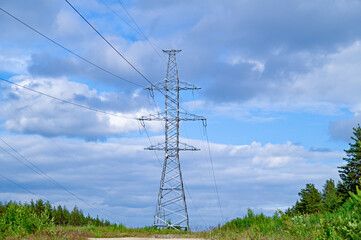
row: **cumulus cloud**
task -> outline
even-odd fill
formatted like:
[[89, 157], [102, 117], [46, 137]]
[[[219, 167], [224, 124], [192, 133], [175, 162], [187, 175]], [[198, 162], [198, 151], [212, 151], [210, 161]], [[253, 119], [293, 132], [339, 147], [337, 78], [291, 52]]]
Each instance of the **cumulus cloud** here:
[[352, 43], [352, 44], [340, 49], [335, 53], [325, 56], [325, 63], [322, 67], [316, 68], [306, 74], [295, 77], [295, 81], [290, 89], [289, 88], [291, 94], [300, 95], [305, 98], [312, 98], [319, 101], [324, 101], [335, 102], [335, 103], [348, 105], [351, 109], [358, 105], [359, 103], [358, 93], [360, 92], [361, 88], [358, 83], [359, 81], [360, 70], [358, 67], [361, 62], [360, 54], [361, 50], [361, 43], [358, 41]]
[[[138, 33], [129, 36], [129, 27], [103, 5], [96, 1], [78, 5], [90, 19], [123, 54], [138, 68], [154, 82], [164, 77], [165, 63], [154, 51], [153, 47], [167, 48], [182, 48], [186, 54], [179, 57], [181, 69], [181, 77], [199, 85], [205, 85], [206, 91], [205, 97], [215, 103], [241, 103], [257, 100], [278, 104], [287, 101], [291, 105], [302, 100], [301, 96], [310, 94], [313, 90], [318, 94], [326, 89], [322, 81], [312, 81], [315, 69], [325, 69], [340, 50], [348, 48], [360, 39], [360, 32], [354, 24], [360, 20], [358, 14], [361, 4], [355, 1], [347, 4], [343, 1], [328, 4], [323, 0], [306, 3], [302, 1], [291, 2], [283, 0], [279, 0], [272, 4], [264, 1], [244, 1], [240, 2], [228, 1], [197, 1], [197, 3], [166, 3], [141, 1], [127, 3], [130, 12], [145, 32], [153, 26], [154, 21], [159, 22], [152, 37], [153, 48], [145, 39], [139, 39]], [[51, 14], [47, 15], [32, 23], [40, 27], [46, 22], [55, 28], [44, 31], [54, 36], [68, 47], [121, 76], [141, 84], [147, 85], [135, 71], [110, 48], [65, 4], [53, 4]], [[49, 48], [50, 43], [39, 48], [29, 56], [28, 71], [35, 76], [59, 77], [64, 76], [86, 77], [93, 80], [117, 87], [127, 85], [71, 57], [58, 56], [59, 48]], [[9, 2], [4, 6], [21, 12], [23, 8], [16, 8], [16, 4]], [[122, 14], [120, 5], [115, 2], [110, 2], [112, 8]], [[16, 34], [23, 31], [17, 27], [12, 27], [13, 38], [19, 39]], [[359, 59], [355, 56], [347, 61], [353, 65], [357, 65]], [[308, 81], [314, 84], [307, 89], [302, 89], [300, 84], [307, 86]], [[315, 100], [321, 101], [333, 92], [330, 92]], [[333, 73], [338, 76], [343, 70], [335, 68]], [[48, 8], [49, 3], [42, 3], [40, 8]], [[27, 39], [28, 44], [36, 45], [36, 41]], [[99, 12], [107, 16], [99, 16]], [[349, 89], [354, 85], [350, 82]], [[290, 89], [295, 88], [291, 95]], [[163, 14], [171, 12], [175, 14]]]
[[5, 55], [1, 56], [0, 54], [0, 71], [8, 72], [9, 73], [13, 72], [22, 73], [26, 73], [27, 62], [26, 60], [27, 56], [21, 57], [20, 58], [16, 57], [11, 57], [10, 54], [12, 53]]
[[[34, 93], [22, 88], [14, 86], [9, 87], [3, 95], [2, 104], [2, 110], [7, 113], [2, 116], [5, 122], [4, 125], [7, 130], [15, 132], [31, 134], [39, 134], [50, 137], [57, 136], [79, 137], [90, 140], [101, 139], [111, 136], [119, 135], [139, 130], [139, 124], [136, 119], [141, 116], [146, 115], [152, 112], [145, 96], [138, 94], [137, 91], [129, 95], [122, 92], [118, 93], [114, 92], [105, 92], [99, 93], [94, 89], [89, 89], [88, 85], [69, 81], [64, 78], [42, 78], [32, 79], [28, 77], [16, 77], [18, 84], [40, 91], [62, 99], [92, 108], [108, 112], [115, 115], [120, 115], [118, 117], [84, 109], [53, 99]], [[161, 130], [161, 125], [154, 124], [149, 124], [150, 130], [157, 131]]]
[[[144, 147], [150, 144], [147, 138], [113, 138], [106, 142], [85, 142], [78, 139], [46, 138], [39, 136], [18, 136], [4, 135], [0, 136], [49, 175], [87, 202], [97, 206], [116, 219], [130, 226], [151, 225], [161, 172], [162, 153], [159, 154], [159, 163], [155, 154], [148, 151], [144, 151]], [[238, 145], [210, 144], [218, 187], [225, 217], [229, 219], [243, 215], [248, 207], [271, 214], [278, 208], [292, 205], [296, 202], [298, 192], [306, 183], [313, 182], [320, 189], [327, 178], [338, 179], [336, 166], [340, 164], [343, 154], [339, 152], [309, 150], [288, 142], [284, 144], [262, 144], [255, 142], [248, 145]], [[221, 222], [208, 151], [204, 142], [190, 139], [181, 140], [202, 148], [201, 152], [181, 153], [181, 164], [192, 225], [213, 225]], [[74, 199], [24, 166], [3, 151], [0, 155], [7, 163], [6, 171], [2, 174], [12, 178], [38, 195], [44, 196], [55, 204], [66, 204], [71, 209], [75, 204], [94, 214], [100, 214], [83, 202]], [[35, 196], [23, 195], [22, 189], [18, 189], [6, 182], [5, 189], [0, 195], [0, 200], [12, 198], [27, 200]], [[153, 142], [162, 141], [162, 137], [152, 137]], [[0, 146], [11, 152], [1, 141]], [[208, 221], [202, 223], [202, 218]]]
[[[241, 2], [226, 1], [218, 4], [214, 3], [206, 9], [201, 20], [196, 23], [190, 34], [183, 38], [185, 49], [192, 49], [192, 54], [181, 62], [187, 66], [186, 77], [207, 83], [211, 82], [207, 92], [207, 98], [216, 102], [245, 102], [250, 100], [259, 99], [276, 103], [288, 100], [291, 104], [297, 102], [298, 98], [288, 94], [289, 85], [293, 86], [294, 76], [303, 75], [327, 63], [327, 54], [331, 57], [333, 53], [337, 53], [341, 47], [347, 47], [359, 39], [361, 33], [354, 28], [352, 19], [359, 17], [351, 6], [341, 3], [328, 5], [327, 9], [323, 7], [325, 1], [316, 1], [311, 4], [306, 4], [302, 1], [294, 2], [278, 1], [270, 6], [263, 1]], [[262, 73], [254, 74], [255, 63], [262, 63]], [[244, 59], [240, 64], [229, 63], [229, 58]], [[355, 8], [360, 8], [360, 3], [353, 2]], [[330, 29], [330, 22], [334, 22], [334, 29]], [[344, 21], [350, 24], [339, 24]], [[316, 87], [315, 91], [322, 90]], [[347, 29], [342, 28], [347, 25]]]
[[[337, 49], [334, 53], [320, 55], [315, 58], [322, 58], [322, 65], [318, 64], [310, 63], [311, 69], [309, 71], [289, 74], [289, 78], [282, 83], [278, 84], [272, 81], [266, 82], [258, 82], [260, 72], [254, 68], [261, 63], [245, 63], [246, 60], [240, 60], [242, 64], [250, 64], [254, 67], [249, 66], [247, 71], [243, 71], [243, 74], [248, 73], [252, 76], [252, 80], [238, 81], [232, 79], [217, 82], [217, 88], [207, 92], [206, 95], [210, 94], [214, 98], [219, 100], [220, 102], [207, 101], [203, 99], [198, 101], [196, 108], [193, 101], [186, 104], [187, 106], [194, 109], [208, 109], [215, 114], [226, 116], [245, 121], [267, 120], [273, 120], [279, 118], [279, 113], [286, 112], [304, 112], [335, 116], [341, 115], [342, 111], [346, 109], [356, 115], [353, 120], [348, 121], [351, 125], [347, 128], [352, 129], [359, 120], [360, 107], [359, 94], [361, 90], [359, 82], [361, 58], [360, 57], [361, 45], [360, 41], [355, 41], [348, 45]], [[224, 98], [220, 92], [221, 88], [229, 88], [229, 90]], [[244, 102], [231, 101], [236, 95], [239, 99], [243, 98]], [[247, 89], [246, 95], [239, 91], [240, 86]], [[312, 59], [312, 55], [306, 55], [304, 60]], [[228, 99], [232, 102], [222, 102], [222, 99]], [[240, 64], [237, 58], [236, 64]], [[231, 84], [225, 84], [228, 80]], [[267, 63], [264, 67], [267, 69]], [[348, 134], [350, 130], [344, 133]], [[265, 93], [261, 93], [264, 89]], [[252, 95], [252, 99], [248, 98]]]
[[333, 138], [349, 141], [352, 134], [352, 128], [357, 126], [358, 123], [361, 123], [360, 112], [361, 112], [359, 96], [361, 89], [359, 82], [359, 78], [361, 72], [358, 66], [361, 64], [361, 60], [360, 56], [361, 50], [361, 44], [359, 40], [350, 45], [339, 49], [337, 53], [331, 54], [326, 57], [325, 64], [321, 67], [315, 69], [304, 75], [300, 75], [296, 77], [294, 82], [288, 90], [290, 94], [294, 95], [300, 101], [306, 103], [310, 106], [316, 102], [323, 103], [324, 106], [332, 106], [333, 109], [340, 109], [345, 108], [355, 115], [350, 119], [344, 119], [331, 122], [329, 126], [330, 133]]

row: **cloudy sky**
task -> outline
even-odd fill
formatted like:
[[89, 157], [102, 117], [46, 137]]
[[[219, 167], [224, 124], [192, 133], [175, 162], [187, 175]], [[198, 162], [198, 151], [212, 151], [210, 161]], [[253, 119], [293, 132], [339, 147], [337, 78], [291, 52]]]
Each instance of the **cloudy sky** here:
[[[217, 200], [208, 148], [202, 124], [195, 122], [181, 124], [181, 140], [199, 147], [202, 151], [182, 153], [181, 161], [191, 225], [195, 228], [213, 225], [244, 215], [249, 207], [256, 211], [271, 214], [277, 209], [284, 209], [293, 205], [298, 197], [297, 193], [308, 183], [315, 183], [319, 190], [328, 178], [338, 181], [337, 166], [342, 165], [343, 149], [347, 149], [352, 130], [361, 120], [360, 76], [361, 54], [361, 2], [356, 0], [314, 1], [261, 0], [187, 1], [159, 0], [136, 0], [122, 1], [125, 11], [119, 0], [71, 0], [75, 7], [142, 73], [153, 83], [164, 80], [167, 61], [161, 49], [182, 49], [177, 58], [180, 79], [203, 88], [199, 91], [184, 93], [182, 103], [184, 109], [207, 118], [210, 147], [222, 211]], [[25, 201], [42, 198], [71, 209], [76, 205], [86, 213], [130, 226], [152, 225], [161, 172], [162, 152], [143, 151], [149, 144], [163, 141], [163, 126], [159, 123], [145, 123], [150, 139], [136, 120], [108, 115], [80, 108], [21, 88], [0, 80], [0, 160], [0, 201]], [[164, 107], [162, 95], [156, 93], [154, 102], [143, 88], [150, 85], [112, 49], [62, 0], [0, 0], [1, 8], [75, 53], [119, 77], [109, 74], [71, 54], [17, 21], [0, 10], [0, 77], [26, 87], [75, 103], [117, 115], [135, 118], [156, 112], [158, 107]], [[33, 170], [31, 163], [78, 197], [73, 196]]]

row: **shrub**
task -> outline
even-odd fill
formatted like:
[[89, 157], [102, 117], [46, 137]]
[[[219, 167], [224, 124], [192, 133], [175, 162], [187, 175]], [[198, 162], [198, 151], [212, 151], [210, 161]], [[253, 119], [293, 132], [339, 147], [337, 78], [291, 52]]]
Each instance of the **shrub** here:
[[25, 236], [33, 233], [39, 231], [43, 231], [53, 225], [50, 220], [49, 216], [49, 212], [47, 211], [42, 212], [39, 216], [27, 206], [22, 206], [21, 204], [13, 203], [7, 203], [5, 210], [2, 214], [0, 220], [0, 237], [4, 238], [8, 236]]

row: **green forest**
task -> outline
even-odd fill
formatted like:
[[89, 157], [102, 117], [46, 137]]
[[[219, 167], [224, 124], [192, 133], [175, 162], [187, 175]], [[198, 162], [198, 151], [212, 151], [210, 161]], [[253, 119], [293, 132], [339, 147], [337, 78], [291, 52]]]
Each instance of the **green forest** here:
[[39, 200], [24, 204], [15, 202], [0, 203], [0, 239], [20, 239], [25, 237], [29, 239], [87, 239], [87, 237], [149, 236], [156, 237], [163, 234], [186, 237], [195, 237], [211, 239], [361, 239], [361, 193], [360, 189], [361, 159], [361, 128], [359, 124], [354, 130], [349, 147], [345, 152], [344, 165], [339, 166], [340, 181], [336, 184], [334, 180], [327, 179], [320, 192], [313, 183], [309, 183], [298, 193], [299, 198], [292, 207], [283, 212], [277, 210], [272, 217], [261, 214], [255, 214], [250, 208], [244, 217], [235, 219], [206, 231], [197, 232], [174, 230], [169, 229], [161, 230], [151, 227], [147, 227], [134, 229], [111, 223], [107, 220], [85, 216], [81, 210], [76, 207], [70, 212], [65, 206], [52, 207], [50, 203]]

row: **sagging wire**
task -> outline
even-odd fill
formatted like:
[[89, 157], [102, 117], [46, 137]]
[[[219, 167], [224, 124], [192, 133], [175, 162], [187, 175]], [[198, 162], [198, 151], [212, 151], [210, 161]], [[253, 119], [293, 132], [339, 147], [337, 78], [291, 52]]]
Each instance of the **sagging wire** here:
[[205, 137], [206, 137], [208, 152], [211, 165], [213, 179], [216, 193], [219, 207], [221, 215], [222, 221], [222, 222], [224, 221], [224, 217], [222, 208], [220, 200], [218, 188], [216, 179], [215, 174], [213, 162], [213, 158], [211, 153], [209, 139], [207, 129], [207, 122], [206, 120], [202, 120], [204, 132]]

